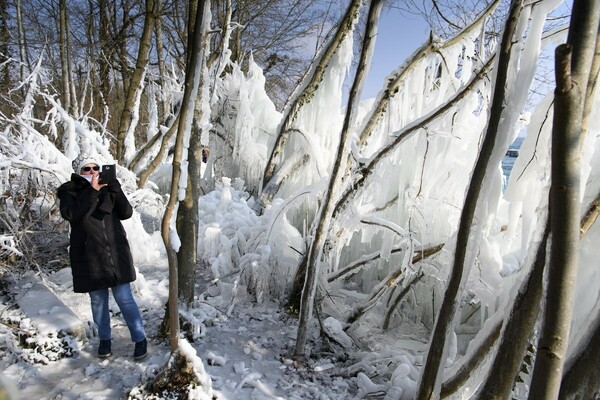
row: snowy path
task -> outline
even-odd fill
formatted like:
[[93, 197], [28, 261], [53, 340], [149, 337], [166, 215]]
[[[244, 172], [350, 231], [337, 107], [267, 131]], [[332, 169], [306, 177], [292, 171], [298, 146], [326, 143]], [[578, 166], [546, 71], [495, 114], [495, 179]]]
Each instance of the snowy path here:
[[[217, 399], [243, 400], [248, 399], [353, 399], [357, 388], [348, 380], [333, 377], [331, 365], [335, 360], [325, 359], [317, 361], [307, 369], [295, 369], [289, 356], [295, 342], [297, 319], [282, 312], [273, 304], [258, 306], [249, 303], [236, 305], [229, 317], [220, 312], [226, 308], [221, 297], [210, 297], [199, 303], [204, 318], [200, 337], [192, 343], [212, 380], [213, 390]], [[140, 280], [138, 298], [146, 324], [146, 329], [149, 340], [149, 357], [137, 363], [132, 359], [133, 347], [126, 327], [119, 316], [113, 316], [113, 356], [103, 360], [96, 357], [97, 338], [93, 337], [85, 344], [79, 343], [79, 354], [71, 358], [64, 358], [46, 365], [31, 365], [22, 361], [4, 360], [0, 362], [4, 375], [18, 387], [22, 399], [123, 399], [132, 387], [145, 383], [165, 364], [169, 357], [168, 342], [156, 340], [156, 333], [163, 316], [163, 306], [150, 306], [158, 304], [148, 293], [149, 288], [160, 297], [165, 294], [163, 281], [152, 276], [158, 272], [147, 270]], [[90, 320], [89, 301], [86, 296], [72, 293], [68, 287], [59, 287], [61, 299], [84, 321]], [[68, 273], [63, 280], [58, 276], [59, 286], [68, 282]], [[194, 314], [198, 315], [198, 309], [193, 309]]]

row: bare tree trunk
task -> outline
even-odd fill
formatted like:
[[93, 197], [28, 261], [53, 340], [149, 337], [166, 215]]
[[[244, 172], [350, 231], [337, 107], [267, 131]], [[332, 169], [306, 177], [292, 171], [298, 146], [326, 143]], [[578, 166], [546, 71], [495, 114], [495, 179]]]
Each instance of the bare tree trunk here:
[[305, 353], [305, 347], [308, 335], [309, 325], [313, 309], [319, 273], [319, 267], [324, 244], [332, 217], [333, 207], [335, 203], [334, 191], [339, 185], [344, 172], [344, 161], [346, 157], [346, 151], [350, 127], [356, 116], [356, 112], [362, 87], [367, 75], [369, 64], [377, 33], [377, 27], [383, 1], [379, 0], [373, 0], [370, 5], [364, 40], [362, 44], [360, 59], [349, 96], [347, 108], [329, 184], [323, 197], [323, 202], [316, 220], [316, 226], [313, 240], [309, 248], [307, 270], [301, 301], [300, 316], [297, 339], [294, 353], [296, 357], [303, 357]]
[[446, 339], [449, 331], [452, 327], [458, 309], [460, 296], [465, 277], [463, 272], [469, 235], [481, 188], [484, 180], [488, 162], [492, 154], [499, 126], [502, 118], [511, 50], [513, 45], [513, 37], [523, 5], [523, 0], [512, 0], [509, 15], [504, 31], [500, 47], [496, 78], [489, 120], [482, 146], [474, 168], [467, 192], [458, 230], [454, 260], [447, 287], [430, 342], [430, 346], [423, 369], [416, 398], [420, 400], [440, 398], [441, 379], [447, 351]]
[[449, 397], [458, 391], [465, 383], [471, 375], [481, 364], [494, 346], [500, 335], [502, 328], [502, 320], [494, 324], [485, 337], [478, 345], [478, 346], [466, 360], [461, 360], [461, 367], [442, 384], [440, 397], [444, 399]]
[[[131, 6], [130, 8], [129, 0], [121, 0], [120, 2], [122, 10], [121, 14], [122, 16], [122, 24], [121, 29], [118, 28], [117, 23], [117, 15], [119, 15], [117, 8], [118, 1], [113, 2], [113, 30], [115, 33], [120, 32], [120, 35], [115, 35], [118, 40], [118, 48], [119, 52], [115, 51], [115, 63], [118, 60], [120, 64], [120, 69], [122, 80], [122, 86], [124, 93], [128, 93], [129, 88], [131, 84], [130, 76], [131, 72], [128, 60], [128, 53], [127, 49], [128, 45], [127, 34], [127, 27], [129, 23]], [[148, 7], [146, 3], [146, 18], [148, 15]], [[154, 28], [153, 27], [149, 30], [152, 32]], [[142, 33], [142, 38], [144, 37]]]
[[117, 161], [120, 163], [129, 162], [133, 155], [135, 148], [134, 132], [137, 124], [137, 116], [139, 111], [136, 107], [139, 102], [144, 86], [144, 79], [148, 63], [151, 46], [152, 33], [154, 29], [155, 13], [155, 0], [146, 0], [146, 9], [143, 32], [140, 41], [138, 55], [135, 69], [131, 78], [130, 84], [128, 88], [123, 111], [121, 115], [117, 136]]
[[587, 341], [587, 345], [580, 354], [580, 356], [566, 372], [562, 379], [558, 399], [562, 400], [583, 399], [598, 399], [600, 395], [600, 370], [598, 367], [600, 364], [600, 317], [597, 316], [593, 324], [593, 330]]
[[24, 83], [27, 71], [25, 70], [26, 66], [31, 71], [31, 67], [28, 56], [27, 43], [25, 34], [24, 30], [22, 14], [22, 0], [17, 0], [16, 8], [17, 22], [18, 39], [19, 45], [19, 51], [21, 64], [20, 69], [20, 81]]
[[156, 3], [157, 13], [155, 21], [155, 39], [159, 73], [159, 82], [162, 90], [159, 109], [160, 109], [162, 113], [161, 118], [166, 119], [169, 114], [170, 105], [169, 104], [170, 99], [166, 99], [167, 89], [165, 85], [166, 69], [164, 61], [164, 55], [163, 32], [162, 27], [163, 11], [162, 0], [155, 0]]
[[[185, 198], [179, 202], [177, 213], [177, 230], [186, 234], [181, 236], [181, 246], [177, 254], [178, 266], [179, 298], [188, 306], [193, 299], [193, 285], [195, 266], [197, 259], [197, 224], [192, 221], [197, 221], [197, 208], [194, 215], [194, 205], [198, 206], [192, 194], [191, 179], [189, 175], [191, 165], [187, 165], [188, 172], [187, 187]], [[186, 56], [186, 62], [189, 66], [192, 54], [189, 50], [193, 46], [195, 22], [198, 11], [196, 1], [189, 2], [188, 10]], [[193, 157], [192, 137], [196, 135], [194, 123], [192, 119], [190, 143], [192, 154], [190, 154], [190, 149], [188, 149], [188, 160]], [[199, 61], [203, 66], [205, 61], [203, 52], [199, 56]], [[195, 110], [198, 99], [196, 99], [194, 106]], [[191, 219], [191, 224], [185, 224]]]
[[[232, 52], [231, 59], [235, 62], [239, 63], [243, 60], [244, 54], [242, 48], [241, 39], [243, 35], [240, 29], [236, 30], [236, 31], [231, 44], [230, 43], [230, 48]], [[242, 14], [242, 9], [238, 7], [236, 18], [237, 23], [244, 25], [246, 19], [244, 14]]]
[[[108, 0], [98, 0], [99, 14], [99, 31], [100, 53], [97, 58], [99, 64], [100, 86], [100, 90], [105, 98], [108, 97], [110, 90], [110, 72], [111, 68], [109, 60], [113, 51], [111, 47], [112, 45], [112, 39], [110, 31], [108, 11]], [[92, 6], [93, 3], [89, 4]]]
[[68, 65], [69, 61], [67, 55], [67, 38], [68, 34], [67, 29], [67, 19], [66, 0], [59, 0], [59, 44], [61, 67], [61, 95], [62, 105], [65, 110], [71, 111], [71, 99], [70, 94], [71, 94], [69, 82], [69, 77], [68, 73], [69, 69]]
[[193, 45], [187, 49], [190, 54], [190, 62], [186, 71], [185, 87], [176, 140], [173, 164], [171, 188], [169, 200], [163, 217], [161, 230], [167, 253], [169, 264], [169, 306], [167, 312], [169, 316], [170, 348], [173, 353], [178, 349], [179, 324], [178, 313], [178, 289], [177, 254], [178, 248], [174, 248], [171, 242], [172, 230], [174, 223], [173, 218], [176, 212], [176, 206], [179, 200], [179, 196], [181, 172], [181, 161], [185, 153], [184, 143], [191, 130], [195, 103], [202, 71], [202, 64], [200, 54], [202, 50], [202, 29], [205, 13], [210, 12], [210, 0], [200, 0], [202, 12], [198, 12], [195, 19]]
[[550, 221], [548, 220], [531, 269], [527, 277], [523, 282], [514, 301], [491, 368], [482, 389], [477, 393], [477, 399], [486, 400], [501, 400], [509, 398], [516, 377], [524, 357], [539, 314], [541, 301], [543, 294], [543, 279], [546, 262], [548, 237], [550, 232]]
[[224, 69], [226, 65], [226, 61], [224, 58], [230, 46], [229, 44], [232, 32], [232, 4], [231, 0], [225, 0], [225, 12], [223, 16], [223, 19], [221, 35], [220, 52], [214, 52], [207, 64], [210, 65], [213, 58], [219, 60], [219, 65], [217, 66], [215, 76], [220, 76]]
[[556, 48], [556, 60], [555, 65], [556, 83], [552, 141], [552, 180], [550, 208], [552, 224], [552, 245], [548, 275], [548, 286], [543, 317], [543, 328], [540, 336], [529, 396], [530, 399], [543, 399], [558, 398], [568, 343], [578, 263], [580, 219], [581, 168], [580, 162], [584, 105], [588, 81], [594, 55], [600, 19], [600, 3], [575, 0], [567, 43]]
[[[199, 89], [200, 95], [196, 99], [193, 126], [190, 139], [190, 148], [188, 154], [188, 188], [185, 199], [179, 203], [177, 218], [178, 231], [187, 233], [182, 237], [182, 244], [178, 256], [180, 291], [180, 296], [189, 306], [193, 300], [195, 277], [197, 262], [198, 225], [198, 201], [200, 194], [202, 154], [201, 136], [203, 127], [198, 122], [209, 118], [202, 114], [204, 111], [203, 102], [208, 102], [209, 98], [204, 98], [203, 93], [208, 93], [206, 89], [208, 76], [205, 74], [207, 58], [209, 53], [209, 41], [210, 13], [205, 9], [197, 9], [196, 13], [206, 13], [202, 18], [203, 24], [194, 28], [202, 30], [201, 52], [198, 56], [200, 67], [203, 72], [200, 76]], [[189, 30], [189, 37], [195, 37], [193, 30]]]
[[[600, 374], [597, 366], [600, 365], [600, 312], [600, 300], [597, 299], [595, 307], [590, 314], [590, 317], [595, 315], [592, 322], [589, 325], [589, 329], [573, 354], [565, 364], [564, 372], [558, 398], [562, 400], [584, 398], [598, 398], [600, 385]], [[596, 221], [600, 208], [600, 191], [587, 209], [586, 213], [581, 222], [580, 239], [582, 239], [590, 228]]]
[[71, 57], [71, 43], [70, 24], [68, 14], [65, 8], [65, 24], [66, 32], [65, 41], [66, 49], [67, 69], [68, 87], [70, 94], [70, 103], [71, 107], [70, 112], [72, 116], [78, 117], [78, 102], [77, 95], [75, 87], [75, 81], [73, 75]]
[[[0, 90], [4, 93], [8, 92], [11, 87], [10, 69], [8, 64], [6, 64], [10, 57], [10, 50], [8, 45], [10, 38], [8, 22], [9, 18], [8, 11], [8, 5], [7, 0], [0, 0], [0, 65], [3, 65], [2, 75], [0, 78]], [[5, 110], [0, 109], [3, 113]], [[23, 78], [21, 80], [23, 83]]]
[[[94, 43], [98, 43], [99, 39], [95, 34], [100, 31], [95, 27], [94, 8], [94, 4], [93, 0], [88, 0], [88, 5], [85, 28], [86, 32], [86, 39], [88, 43], [85, 52], [87, 61], [91, 67], [91, 71], [89, 73], [90, 81], [92, 88], [90, 96], [90, 104], [93, 98], [97, 98], [101, 99], [101, 84], [99, 72], [100, 65], [97, 59], [97, 54], [99, 51], [99, 47], [94, 48]], [[95, 63], [98, 67], [93, 67]]]
[[[207, 61], [207, 64], [210, 68], [216, 60], [222, 61], [226, 49], [231, 49], [230, 59], [235, 59], [233, 47], [240, 45], [237, 43], [233, 42], [233, 46], [229, 44], [232, 42], [231, 38], [233, 30], [232, 27], [232, 19], [233, 9], [231, 0], [225, 0], [223, 5], [219, 4], [216, 8], [218, 10], [216, 14], [218, 23], [221, 27], [221, 32], [219, 36], [221, 42], [213, 44], [215, 48], [220, 48], [219, 52], [216, 51], [212, 53]], [[223, 65], [217, 68], [217, 71], [222, 71]], [[217, 72], [216, 76], [219, 76]]]

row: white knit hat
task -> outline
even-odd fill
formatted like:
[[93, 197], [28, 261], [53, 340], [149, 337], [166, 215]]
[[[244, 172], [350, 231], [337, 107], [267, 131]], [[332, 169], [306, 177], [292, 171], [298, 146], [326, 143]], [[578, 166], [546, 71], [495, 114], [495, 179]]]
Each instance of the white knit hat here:
[[80, 173], [82, 168], [87, 165], [90, 164], [94, 164], [100, 166], [100, 165], [96, 160], [85, 154], [80, 154], [76, 159], [72, 161], [72, 165], [73, 169], [76, 173]]

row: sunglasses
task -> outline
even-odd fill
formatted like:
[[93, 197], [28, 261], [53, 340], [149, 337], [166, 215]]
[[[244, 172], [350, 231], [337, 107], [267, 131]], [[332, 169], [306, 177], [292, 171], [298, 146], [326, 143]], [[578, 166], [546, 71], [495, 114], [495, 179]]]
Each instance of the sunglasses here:
[[101, 170], [99, 166], [84, 166], [86, 167], [82, 167], [82, 171], [88, 172], [92, 170], [97, 171]]

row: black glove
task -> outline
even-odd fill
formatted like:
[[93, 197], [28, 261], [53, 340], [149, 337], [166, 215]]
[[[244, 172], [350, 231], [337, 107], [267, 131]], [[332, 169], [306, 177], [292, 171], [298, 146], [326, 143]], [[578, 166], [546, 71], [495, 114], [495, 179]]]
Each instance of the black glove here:
[[107, 184], [107, 188], [109, 192], [112, 192], [117, 193], [122, 191], [121, 186], [119, 181], [115, 179], [116, 180], [111, 181]]

